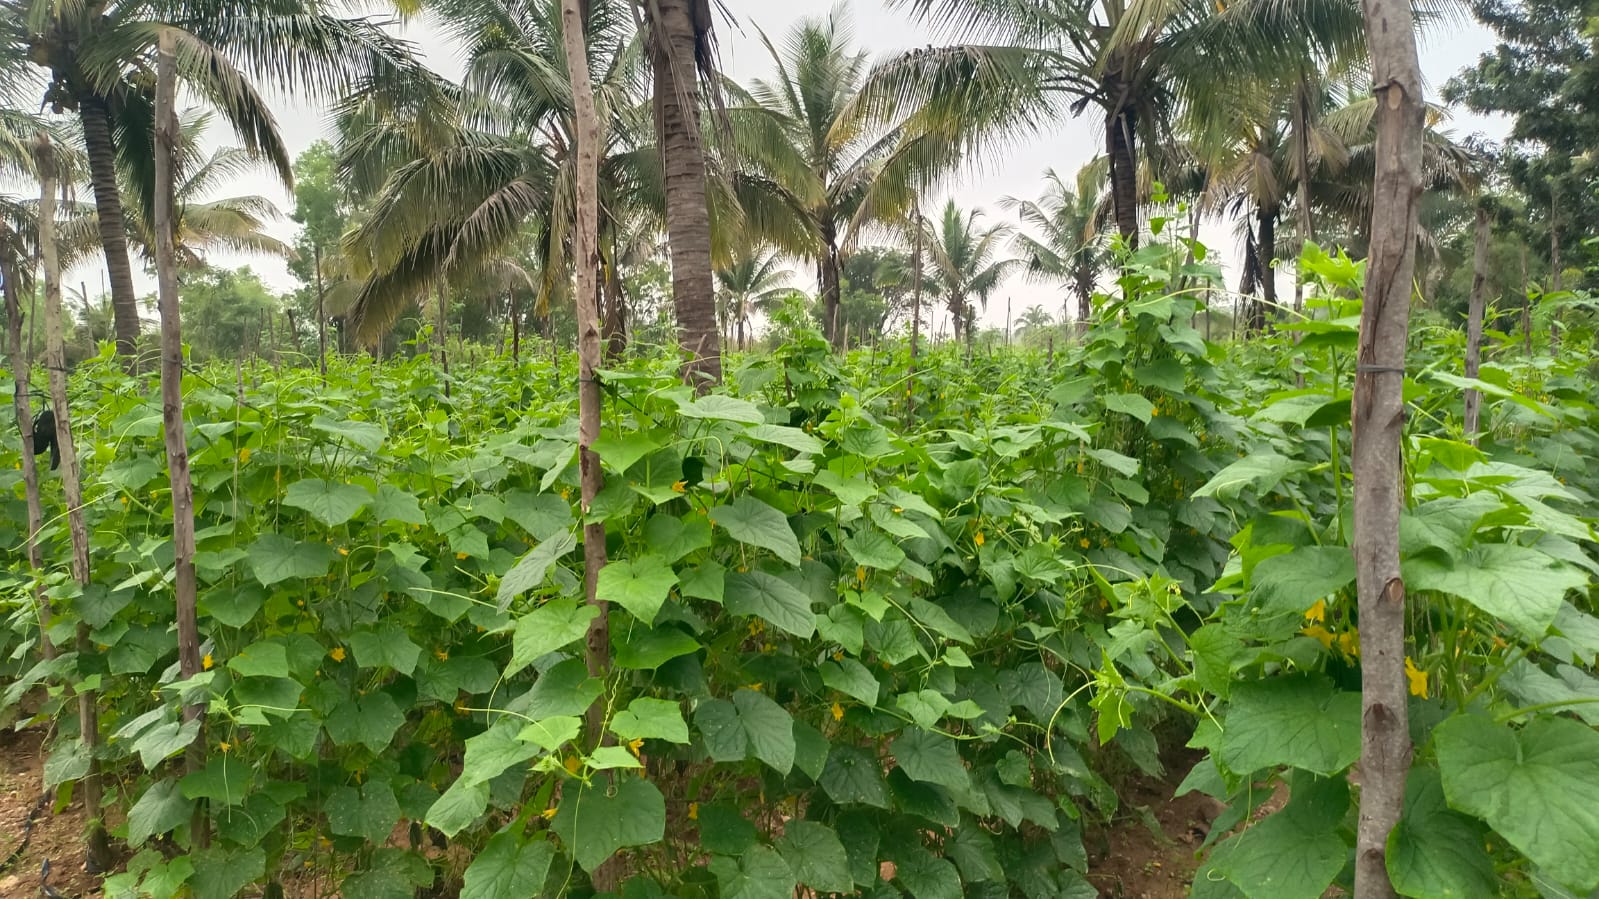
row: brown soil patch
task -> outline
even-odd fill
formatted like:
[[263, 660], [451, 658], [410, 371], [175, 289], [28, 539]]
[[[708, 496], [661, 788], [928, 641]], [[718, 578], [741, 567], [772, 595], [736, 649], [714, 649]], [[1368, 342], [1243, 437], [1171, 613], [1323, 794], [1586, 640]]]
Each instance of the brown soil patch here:
[[1164, 779], [1137, 774], [1119, 785], [1120, 809], [1109, 827], [1084, 832], [1090, 863], [1088, 879], [1105, 899], [1187, 899], [1193, 877], [1201, 862], [1199, 851], [1223, 805], [1212, 798], [1195, 792], [1176, 798], [1172, 793], [1196, 760], [1190, 756]]
[[85, 816], [80, 802], [75, 800], [64, 809], [56, 810], [53, 795], [46, 797], [43, 791], [44, 733], [39, 728], [20, 731], [0, 731], [0, 866], [0, 899], [12, 899], [53, 894], [72, 899], [100, 894], [100, 879], [86, 872], [84, 841]]

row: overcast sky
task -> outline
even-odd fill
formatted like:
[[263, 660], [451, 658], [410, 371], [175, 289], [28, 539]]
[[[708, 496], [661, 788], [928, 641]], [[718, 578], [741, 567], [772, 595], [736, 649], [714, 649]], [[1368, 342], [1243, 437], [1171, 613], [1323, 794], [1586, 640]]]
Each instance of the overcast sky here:
[[[1070, 175], [1092, 158], [1102, 145], [1102, 126], [1091, 113], [1075, 120], [1064, 122], [953, 180], [929, 208], [951, 196], [963, 207], [982, 207], [992, 221], [1005, 217], [995, 201], [1004, 196], [1032, 197], [1040, 190], [1042, 173], [1049, 167]], [[828, 15], [834, 0], [726, 0], [737, 22], [718, 22], [723, 69], [741, 82], [769, 75], [772, 62], [755, 29], [762, 29], [778, 43], [793, 23], [804, 17]], [[927, 30], [910, 22], [905, 14], [891, 11], [879, 0], [844, 3], [857, 43], [878, 56], [939, 42]], [[1437, 29], [1423, 38], [1422, 60], [1430, 94], [1435, 94], [1444, 82], [1493, 46], [1492, 35], [1472, 20]], [[273, 104], [287, 145], [296, 155], [316, 139], [332, 137], [325, 108], [278, 97]], [[1058, 317], [1065, 296], [1062, 289], [1015, 280], [1000, 291], [983, 318], [992, 325], [1004, 325], [1007, 298], [1016, 317], [1030, 305], [1040, 304]], [[462, 68], [455, 49], [422, 23], [401, 29], [427, 56], [430, 65], [451, 77], [458, 77]], [[264, 173], [239, 180], [233, 194], [261, 194], [274, 200], [286, 214], [271, 230], [288, 240], [296, 228], [286, 217], [293, 200], [279, 183]], [[250, 265], [274, 288], [287, 291], [298, 284], [280, 261], [216, 255], [210, 261], [223, 266]], [[1203, 226], [1201, 236], [1213, 246], [1224, 249], [1223, 261], [1230, 269], [1238, 251], [1230, 222]], [[1457, 111], [1450, 127], [1460, 136], [1479, 132], [1499, 138], [1505, 130], [1501, 123]], [[99, 266], [87, 265], [67, 278], [67, 283], [102, 278]], [[229, 137], [219, 128], [213, 128], [212, 141], [223, 142]], [[153, 290], [153, 280], [144, 279], [140, 291]], [[797, 284], [813, 291], [815, 284]]]

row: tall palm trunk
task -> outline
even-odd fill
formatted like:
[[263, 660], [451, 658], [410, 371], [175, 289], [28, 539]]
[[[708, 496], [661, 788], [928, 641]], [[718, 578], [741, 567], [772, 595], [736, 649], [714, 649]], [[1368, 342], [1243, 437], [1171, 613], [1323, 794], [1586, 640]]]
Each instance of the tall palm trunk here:
[[701, 139], [698, 100], [698, 64], [701, 34], [711, 23], [698, 21], [690, 0], [660, 0], [645, 7], [652, 12], [651, 28], [658, 135], [664, 162], [665, 210], [672, 266], [673, 297], [681, 348], [687, 357], [682, 373], [701, 391], [721, 380], [720, 340], [714, 295], [704, 147]]
[[603, 264], [600, 276], [603, 280], [603, 306], [605, 355], [607, 359], [620, 359], [626, 350], [625, 301], [622, 285], [615, 261], [615, 252], [613, 247], [611, 263], [607, 265]]
[[1093, 278], [1092, 273], [1085, 267], [1079, 267], [1075, 275], [1075, 290], [1078, 299], [1077, 322], [1077, 329], [1081, 332], [1086, 332], [1089, 327], [1093, 312], [1092, 308]]
[[84, 92], [78, 97], [79, 112], [89, 165], [91, 185], [95, 200], [98, 230], [108, 272], [117, 352], [128, 359], [134, 356], [141, 327], [127, 241], [125, 218], [116, 169], [115, 148], [107, 109], [102, 99], [91, 92]]
[[1138, 246], [1138, 191], [1136, 121], [1134, 110], [1129, 107], [1121, 106], [1113, 110], [1107, 118], [1107, 151], [1110, 164], [1111, 190], [1115, 216], [1120, 233], [1129, 247]]
[[1265, 328], [1265, 320], [1268, 315], [1275, 316], [1277, 305], [1277, 287], [1276, 270], [1272, 263], [1276, 257], [1276, 226], [1279, 212], [1275, 207], [1261, 207], [1257, 213], [1258, 227], [1257, 265], [1260, 281], [1262, 298], [1260, 320], [1253, 325], [1257, 330]]
[[[1297, 157], [1299, 170], [1297, 190], [1298, 219], [1301, 255], [1306, 244], [1316, 240], [1314, 221], [1310, 195], [1310, 155], [1309, 151], [1310, 103], [1308, 78], [1302, 75], [1300, 80], [1296, 108]], [[1296, 257], [1296, 269], [1294, 303], [1294, 313], [1303, 313], [1304, 279], [1298, 269], [1298, 261]]]
[[841, 265], [836, 227], [831, 218], [824, 215], [821, 230], [823, 255], [819, 265], [819, 284], [823, 305], [823, 328], [826, 336], [835, 349], [843, 349], [843, 330], [841, 318]]

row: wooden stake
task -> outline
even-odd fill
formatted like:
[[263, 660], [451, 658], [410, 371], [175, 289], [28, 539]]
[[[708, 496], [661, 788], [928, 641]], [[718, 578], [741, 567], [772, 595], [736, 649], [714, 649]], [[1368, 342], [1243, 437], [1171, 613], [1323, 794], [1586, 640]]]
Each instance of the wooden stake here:
[[[1480, 204], [1476, 214], [1476, 235], [1473, 284], [1468, 307], [1468, 324], [1464, 366], [1467, 379], [1476, 379], [1479, 374], [1485, 312], [1487, 273], [1490, 233], [1489, 212]], [[1481, 394], [1476, 389], [1467, 388], [1464, 398], [1464, 432], [1473, 446], [1477, 446], [1479, 442]]]
[[21, 441], [21, 464], [25, 491], [27, 526], [24, 551], [30, 571], [35, 578], [33, 590], [40, 628], [40, 652], [44, 659], [56, 658], [56, 649], [48, 635], [51, 613], [49, 601], [39, 577], [43, 569], [42, 553], [37, 541], [43, 520], [30, 391], [32, 364], [29, 345], [22, 337], [24, 319], [18, 291], [16, 260], [0, 256], [0, 278], [3, 282], [4, 300], [8, 325], [10, 362], [14, 377], [13, 404]]

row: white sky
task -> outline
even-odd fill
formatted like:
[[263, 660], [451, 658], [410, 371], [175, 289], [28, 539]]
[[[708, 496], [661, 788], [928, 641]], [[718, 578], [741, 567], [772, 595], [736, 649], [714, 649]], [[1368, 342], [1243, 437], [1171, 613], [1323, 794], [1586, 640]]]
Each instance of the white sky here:
[[[951, 181], [944, 193], [927, 204], [930, 209], [952, 196], [963, 207], [983, 207], [992, 222], [1003, 215], [996, 202], [1002, 196], [1032, 197], [1040, 190], [1043, 172], [1050, 167], [1068, 176], [1094, 157], [1102, 145], [1101, 126], [1090, 113], [1079, 119], [1063, 122]], [[794, 22], [804, 17], [827, 15], [834, 0], [726, 0], [736, 22], [718, 21], [722, 68], [740, 82], [769, 75], [772, 62], [756, 31], [757, 26], [778, 43]], [[881, 0], [844, 0], [858, 44], [883, 57], [908, 48], [939, 43], [927, 30], [912, 23], [906, 14], [889, 10]], [[1423, 37], [1422, 62], [1430, 93], [1493, 46], [1492, 33], [1469, 20], [1436, 29]], [[316, 139], [333, 137], [325, 108], [279, 97], [272, 102], [289, 151], [296, 155]], [[1065, 297], [1063, 289], [1015, 279], [991, 300], [984, 322], [1003, 327], [1008, 299], [1015, 317], [1036, 303], [1058, 317]], [[232, 194], [260, 194], [274, 200], [286, 215], [270, 229], [283, 239], [292, 239], [296, 226], [287, 217], [293, 199], [276, 180], [264, 172], [239, 179]], [[404, 36], [417, 44], [435, 68], [454, 78], [462, 71], [455, 49], [420, 24], [403, 29]], [[276, 290], [291, 290], [298, 284], [280, 261], [217, 254], [210, 261], [223, 266], [251, 265]], [[1231, 271], [1241, 251], [1233, 236], [1232, 222], [1211, 222], [1201, 227], [1201, 238], [1223, 251], [1223, 265]], [[1457, 111], [1451, 127], [1460, 136], [1481, 132], [1495, 138], [1505, 135], [1504, 123]], [[70, 274], [67, 284], [82, 280], [92, 284], [103, 277], [100, 266], [89, 264]], [[211, 140], [228, 142], [226, 131], [214, 126]], [[153, 278], [138, 284], [141, 292], [153, 290]], [[797, 283], [798, 287], [814, 291], [815, 284]], [[811, 266], [794, 266], [805, 273]]]

